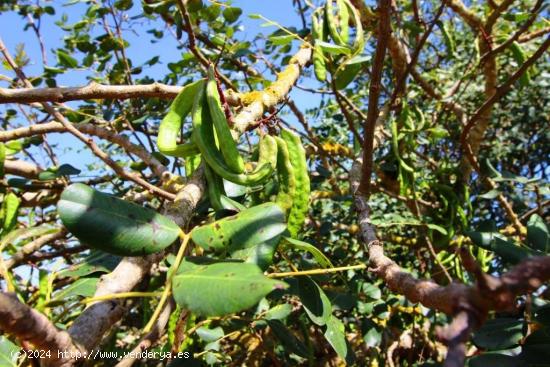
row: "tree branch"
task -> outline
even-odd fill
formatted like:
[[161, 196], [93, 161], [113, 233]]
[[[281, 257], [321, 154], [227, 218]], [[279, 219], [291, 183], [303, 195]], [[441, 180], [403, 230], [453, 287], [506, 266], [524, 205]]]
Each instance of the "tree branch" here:
[[363, 165], [361, 182], [358, 189], [359, 193], [368, 197], [370, 193], [370, 186], [373, 163], [373, 146], [376, 121], [378, 117], [378, 102], [381, 86], [381, 81], [386, 50], [391, 32], [391, 1], [381, 0], [379, 3], [379, 12], [378, 39], [371, 74], [371, 81], [369, 91], [369, 99], [368, 104], [367, 119], [364, 124], [363, 153]]
[[48, 361], [48, 365], [59, 367], [68, 367], [73, 365], [74, 361], [69, 354], [76, 356], [80, 349], [75, 345], [67, 332], [57, 329], [44, 315], [20, 302], [15, 294], [7, 293], [0, 293], [0, 328], [5, 332], [13, 335], [22, 342], [26, 341], [31, 343], [36, 350], [49, 351], [51, 356]]

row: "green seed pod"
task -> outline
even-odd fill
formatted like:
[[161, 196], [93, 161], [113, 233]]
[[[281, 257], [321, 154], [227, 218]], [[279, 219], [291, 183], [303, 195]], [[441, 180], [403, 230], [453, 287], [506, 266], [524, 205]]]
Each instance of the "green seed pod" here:
[[185, 158], [190, 155], [196, 154], [196, 148], [193, 143], [177, 144], [177, 140], [183, 121], [192, 109], [194, 97], [198, 90], [203, 89], [204, 85], [204, 81], [202, 79], [193, 83], [186, 85], [174, 100], [171, 105], [169, 111], [160, 124], [158, 133], [157, 144], [160, 152], [167, 155]]
[[340, 29], [340, 35], [343, 41], [346, 43], [349, 41], [349, 20], [350, 16], [348, 6], [344, 0], [336, 0], [338, 8], [338, 14]]
[[319, 46], [318, 41], [323, 41], [324, 34], [324, 20], [322, 16], [319, 20], [315, 12], [312, 17], [312, 36], [314, 43], [312, 58], [314, 68], [314, 72], [318, 80], [322, 82], [326, 80], [326, 76], [327, 72], [326, 67], [325, 56], [323, 52], [321, 47]]
[[224, 209], [224, 207], [221, 201], [221, 195], [225, 194], [222, 179], [214, 173], [208, 165], [205, 165], [204, 170], [206, 180], [207, 184], [207, 189], [209, 198], [212, 208], [216, 211]]
[[338, 22], [334, 14], [333, 3], [334, 0], [327, 0], [324, 8], [325, 12], [325, 21], [328, 27], [330, 35], [333, 41], [338, 45], [343, 46], [347, 46], [347, 42], [344, 41], [338, 31], [337, 26]]
[[296, 186], [293, 203], [288, 216], [288, 229], [292, 237], [296, 237], [304, 222], [307, 214], [309, 205], [310, 183], [308, 172], [305, 150], [302, 144], [299, 136], [286, 129], [281, 129], [281, 137], [285, 142], [287, 146], [290, 160], [292, 164], [294, 171]]
[[296, 180], [294, 171], [289, 154], [286, 142], [282, 139], [278, 137], [275, 137], [278, 146], [277, 159], [277, 172], [279, 185], [279, 189], [275, 203], [276, 202], [287, 213], [293, 206], [293, 202], [296, 191]]
[[238, 151], [236, 142], [234, 140], [230, 131], [225, 114], [222, 107], [216, 81], [214, 68], [211, 64], [208, 71], [208, 80], [206, 88], [206, 96], [210, 113], [219, 142], [219, 146], [222, 154], [227, 165], [234, 173], [244, 173], [244, 162]]
[[257, 166], [255, 170], [249, 173], [236, 174], [228, 168], [221, 154], [215, 144], [214, 130], [207, 103], [204, 88], [202, 88], [196, 93], [193, 107], [192, 118], [194, 130], [194, 140], [198, 147], [203, 158], [215, 173], [229, 181], [246, 186], [251, 186], [260, 184], [267, 180], [274, 171], [276, 163], [277, 146], [273, 138], [260, 141], [260, 158]]

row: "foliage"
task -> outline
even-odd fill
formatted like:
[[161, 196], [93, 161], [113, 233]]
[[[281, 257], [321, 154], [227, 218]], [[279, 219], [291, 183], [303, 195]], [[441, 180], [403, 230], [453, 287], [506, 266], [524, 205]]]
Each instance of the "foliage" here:
[[[121, 300], [129, 311], [100, 344], [103, 351], [128, 352], [138, 344], [168, 294], [176, 301], [163, 334], [154, 340], [153, 351], [186, 351], [206, 365], [382, 365], [429, 366], [441, 364], [447, 352], [435, 330], [451, 321], [447, 314], [413, 303], [368, 271], [368, 251], [360, 236], [349, 179], [354, 159], [362, 154], [369, 100], [369, 89], [378, 37], [378, 9], [361, 1], [347, 0], [268, 2], [298, 15], [283, 23], [270, 19], [270, 13], [250, 14], [244, 1], [69, 1], [62, 3], [1, 0], [0, 19], [16, 19], [26, 38], [16, 46], [15, 35], [0, 32], [34, 88], [73, 86], [89, 83], [126, 86], [163, 85], [184, 87], [176, 98], [174, 90], [129, 96], [79, 98], [54, 105], [74, 127], [90, 124], [125, 140], [121, 143], [96, 132], [91, 139], [116, 165], [175, 197], [182, 210], [175, 216], [169, 199], [131, 181], [65, 134], [8, 134], [18, 128], [49, 123], [56, 118], [38, 104], [10, 103], [0, 105], [0, 169], [1, 181], [0, 284], [63, 330], [74, 324], [102, 283], [100, 276], [113, 271], [124, 255], [157, 261], [136, 288], [142, 297]], [[374, 151], [370, 220], [389, 257], [411, 274], [444, 285], [459, 281], [472, 286], [477, 280], [466, 270], [457, 250], [464, 245], [483, 271], [497, 277], [525, 258], [548, 255], [550, 248], [548, 218], [550, 58], [546, 54], [536, 60], [492, 109], [475, 156], [481, 167], [470, 171], [461, 139], [465, 123], [488, 98], [488, 67], [483, 36], [475, 32], [454, 6], [446, 6], [438, 17], [439, 2], [395, 1], [391, 22], [393, 30], [383, 71], [380, 104], [383, 113], [376, 130], [382, 138]], [[548, 290], [543, 286], [533, 294], [519, 297], [514, 311], [493, 313], [468, 342], [468, 366], [548, 364], [550, 309]], [[489, 38], [494, 50], [521, 30], [515, 41], [495, 54], [495, 85], [502, 85], [542, 46], [548, 25], [535, 1], [522, 0], [498, 13]], [[7, 365], [16, 365], [10, 352], [26, 346], [14, 335], [0, 336], [0, 359]], [[23, 83], [7, 61], [0, 76], [1, 88], [22, 89]], [[496, 11], [491, 2], [466, 2], [474, 15], [483, 19]], [[239, 132], [237, 123], [241, 112], [271, 107]], [[301, 72], [287, 99], [280, 86], [291, 76], [295, 67]], [[313, 47], [312, 60], [301, 67], [295, 56], [306, 47]], [[31, 246], [59, 231], [58, 236], [36, 248]], [[114, 360], [105, 360], [96, 365], [113, 366]], [[416, 65], [405, 71], [413, 55]], [[400, 54], [400, 43], [410, 55]]]

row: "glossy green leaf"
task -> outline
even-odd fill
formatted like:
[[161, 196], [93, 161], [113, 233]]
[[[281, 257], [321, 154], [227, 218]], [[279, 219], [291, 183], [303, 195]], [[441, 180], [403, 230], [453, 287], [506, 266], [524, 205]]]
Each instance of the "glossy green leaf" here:
[[21, 349], [17, 345], [13, 343], [3, 335], [0, 335], [0, 366], [5, 367], [17, 367], [17, 353]]
[[2, 228], [6, 231], [10, 231], [15, 225], [17, 221], [18, 211], [20, 204], [20, 199], [14, 193], [10, 192], [8, 194], [4, 195], [4, 199], [2, 205], [3, 210], [4, 214], [4, 220]]
[[320, 286], [308, 276], [302, 276], [297, 278], [297, 292], [306, 312], [311, 320], [316, 324], [321, 326], [328, 323], [332, 314], [332, 306], [327, 296]]
[[100, 278], [81, 278], [72, 283], [68, 286], [57, 292], [53, 294], [51, 301], [49, 303], [63, 302], [70, 298], [78, 296], [85, 297], [89, 297], [93, 296], [96, 290], [97, 284]]
[[309, 243], [288, 237], [283, 237], [285, 246], [299, 250], [306, 251], [310, 253], [318, 264], [324, 268], [334, 267], [330, 260], [327, 256], [323, 254], [321, 250]]
[[286, 303], [284, 304], [277, 305], [270, 309], [264, 314], [263, 318], [267, 320], [281, 320], [286, 318], [291, 314], [292, 310], [292, 305]]
[[55, 179], [59, 177], [73, 175], [78, 175], [81, 171], [74, 167], [69, 164], [63, 164], [58, 167], [53, 167], [39, 173], [38, 179], [42, 181], [46, 181]]
[[527, 240], [531, 248], [547, 253], [550, 251], [550, 236], [548, 228], [544, 220], [538, 215], [534, 213], [530, 218], [527, 224]]
[[179, 235], [180, 229], [173, 221], [159, 214], [154, 211], [95, 190], [83, 184], [72, 184], [64, 190], [58, 203], [58, 213], [63, 223], [71, 233], [77, 237], [80, 241], [94, 248], [117, 255], [132, 256], [141, 256], [161, 251], [174, 242]]
[[266, 295], [275, 289], [287, 288], [284, 282], [271, 279], [264, 275], [259, 267], [253, 264], [236, 262], [223, 262], [204, 265], [200, 265], [185, 259], [172, 282], [174, 298], [179, 305], [200, 315], [209, 316], [220, 316], [235, 313], [249, 308], [255, 305]]
[[528, 257], [540, 255], [542, 254], [525, 247], [521, 247], [514, 244], [501, 238], [501, 234], [490, 232], [467, 232], [467, 235], [470, 237], [474, 244], [482, 248], [492, 251], [501, 257], [505, 261], [514, 264]]
[[4, 164], [6, 156], [6, 149], [4, 144], [2, 143], [0, 143], [0, 178], [3, 178], [4, 176]]
[[57, 55], [59, 64], [63, 67], [70, 68], [76, 68], [78, 65], [78, 61], [63, 50], [62, 49], [58, 49], [57, 51]]
[[235, 251], [231, 253], [231, 259], [239, 259], [245, 262], [255, 264], [259, 266], [264, 271], [271, 265], [273, 261], [273, 257], [278, 245], [280, 240], [280, 236], [277, 236], [265, 242], [260, 244]]
[[316, 44], [320, 46], [323, 51], [324, 52], [332, 54], [340, 55], [341, 54], [346, 55], [350, 55], [351, 54], [351, 50], [349, 47], [337, 45], [321, 41], [317, 41]]
[[280, 207], [274, 203], [268, 202], [242, 211], [237, 214], [194, 229], [191, 233], [191, 237], [194, 243], [205, 249], [223, 250], [227, 250], [231, 252], [265, 243], [281, 234], [286, 228], [285, 217], [284, 213]]
[[348, 350], [345, 335], [345, 327], [343, 323], [338, 319], [332, 315], [327, 323], [327, 328], [324, 335], [326, 339], [337, 353], [339, 357], [345, 360], [348, 353]]
[[524, 324], [523, 320], [511, 318], [499, 318], [486, 321], [481, 328], [474, 333], [472, 340], [477, 347], [489, 350], [497, 350], [506, 349], [517, 345], [523, 336], [523, 330]]
[[96, 273], [107, 273], [113, 270], [120, 261], [121, 257], [98, 251], [92, 251], [92, 253], [80, 261], [76, 264], [72, 265], [68, 268], [62, 270], [57, 273], [57, 278], [70, 277], [81, 277]]
[[222, 13], [223, 17], [225, 18], [227, 22], [231, 23], [236, 22], [241, 15], [242, 14], [242, 10], [241, 8], [229, 6], [224, 9]]

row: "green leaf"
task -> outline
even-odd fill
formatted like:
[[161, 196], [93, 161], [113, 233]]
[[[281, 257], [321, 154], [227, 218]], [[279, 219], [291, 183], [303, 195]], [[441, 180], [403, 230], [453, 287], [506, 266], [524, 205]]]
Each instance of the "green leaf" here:
[[242, 211], [237, 214], [194, 229], [191, 233], [191, 237], [194, 243], [207, 250], [211, 249], [216, 250], [227, 250], [231, 252], [265, 243], [278, 236], [286, 229], [285, 217], [284, 213], [280, 207], [274, 203], [268, 202]]
[[58, 48], [57, 53], [58, 61], [61, 66], [68, 68], [76, 68], [78, 65], [78, 61], [63, 50]]
[[58, 213], [63, 223], [71, 233], [77, 237], [80, 241], [94, 248], [117, 255], [132, 256], [141, 256], [158, 252], [162, 250], [174, 242], [180, 233], [179, 227], [171, 220], [159, 214], [154, 211], [95, 190], [83, 184], [72, 184], [64, 190], [58, 203]]
[[366, 283], [364, 283], [362, 287], [363, 294], [370, 298], [371, 299], [376, 300], [380, 299], [382, 295], [380, 289], [376, 286], [372, 284]]
[[206, 342], [213, 342], [221, 338], [225, 335], [223, 330], [221, 327], [211, 328], [213, 329], [206, 327], [201, 327], [196, 330], [197, 335], [202, 339], [200, 340], [202, 340]]
[[320, 46], [323, 51], [332, 54], [341, 55], [341, 54], [345, 55], [349, 55], [351, 54], [351, 50], [349, 47], [337, 45], [321, 41], [317, 41], [316, 44]]
[[294, 35], [290, 35], [286, 34], [284, 35], [271, 36], [270, 35], [269, 40], [273, 45], [280, 45], [278, 46], [289, 44], [295, 37]]
[[0, 178], [3, 178], [4, 176], [4, 164], [6, 156], [6, 149], [4, 144], [2, 143], [0, 143]]
[[493, 189], [484, 194], [480, 195], [479, 194], [479, 198], [491, 200], [495, 199], [500, 193], [500, 191], [496, 189]]
[[233, 7], [229, 6], [231, 7], [226, 7], [223, 11], [222, 15], [228, 23], [231, 23], [236, 22], [241, 15], [242, 13], [242, 9], [237, 7]]
[[332, 306], [330, 301], [323, 290], [309, 276], [302, 276], [297, 278], [297, 293], [303, 305], [305, 310], [312, 322], [320, 326], [327, 324], [331, 318], [332, 312]]
[[63, 164], [58, 167], [53, 167], [39, 173], [38, 178], [39, 180], [44, 181], [52, 180], [58, 178], [58, 177], [74, 175], [80, 174], [81, 171], [74, 167], [69, 164]]
[[503, 236], [498, 233], [492, 232], [465, 232], [470, 237], [474, 244], [482, 248], [492, 251], [502, 258], [503, 260], [513, 264], [517, 263], [528, 257], [541, 255], [543, 254], [525, 247], [520, 247], [512, 243], [501, 238]]
[[292, 305], [286, 303], [284, 304], [277, 305], [270, 309], [264, 314], [263, 318], [267, 320], [281, 320], [286, 318], [291, 314], [292, 310]]
[[264, 243], [259, 244], [255, 246], [249, 247], [239, 250], [235, 251], [231, 253], [231, 258], [243, 260], [244, 262], [258, 265], [264, 271], [272, 264], [273, 260], [273, 256], [276, 250], [281, 236], [277, 236]]
[[308, 358], [309, 354], [307, 348], [302, 341], [301, 341], [295, 336], [291, 332], [281, 321], [277, 320], [267, 320], [268, 324], [276, 336], [282, 343], [285, 348], [288, 352], [293, 353], [304, 358]]
[[534, 213], [530, 218], [527, 224], [527, 240], [531, 248], [547, 253], [550, 251], [550, 236], [548, 228], [544, 220], [538, 215]]
[[49, 227], [51, 226], [42, 225], [42, 226], [26, 228], [21, 228], [14, 230], [10, 232], [4, 237], [2, 239], [0, 243], [0, 247], [3, 247], [7, 244], [16, 244], [16, 241], [21, 241], [30, 238], [47, 234], [53, 233], [60, 230], [59, 228]]
[[21, 139], [17, 140], [10, 141], [4, 144], [4, 145], [6, 149], [6, 155], [13, 155], [19, 152], [23, 149], [24, 146], [22, 138]]
[[357, 56], [347, 61], [343, 67], [338, 69], [335, 78], [335, 84], [337, 89], [344, 89], [348, 84], [352, 82], [360, 71], [364, 64], [368, 62], [371, 58], [367, 56]]
[[517, 345], [523, 336], [523, 320], [511, 318], [496, 318], [498, 319], [487, 320], [481, 328], [474, 333], [472, 340], [477, 347], [489, 350], [497, 350], [506, 349]]
[[4, 336], [0, 334], [0, 365], [4, 367], [17, 367], [17, 353], [19, 352], [20, 348]]
[[119, 10], [129, 10], [133, 5], [133, 1], [131, 0], [116, 0], [113, 6]]
[[120, 261], [121, 257], [93, 250], [92, 252], [78, 263], [70, 266], [69, 268], [61, 270], [57, 274], [57, 278], [70, 277], [81, 277], [96, 273], [107, 273], [113, 270]]
[[286, 246], [299, 250], [306, 251], [310, 253], [319, 265], [325, 268], [330, 268], [334, 267], [329, 258], [324, 255], [320, 250], [311, 244], [306, 242], [291, 238], [292, 237], [283, 237]]
[[82, 278], [77, 280], [65, 288], [55, 293], [54, 294], [51, 300], [48, 304], [56, 304], [59, 302], [64, 302], [68, 299], [74, 297], [80, 296], [85, 297], [89, 297], [93, 296], [96, 290], [97, 284], [100, 278]]
[[327, 323], [327, 328], [324, 335], [326, 339], [337, 353], [339, 357], [345, 360], [348, 352], [346, 340], [345, 335], [345, 327], [343, 323], [338, 319], [336, 317], [332, 316]]
[[14, 193], [10, 192], [4, 196], [4, 200], [2, 204], [3, 211], [4, 213], [4, 217], [3, 230], [7, 232], [11, 231], [11, 229], [17, 224], [18, 211], [20, 204], [20, 200]]
[[198, 265], [190, 261], [184, 260], [172, 282], [174, 298], [179, 305], [200, 315], [209, 316], [221, 316], [245, 310], [255, 305], [266, 295], [275, 289], [286, 288], [286, 284], [266, 277], [258, 266], [246, 263], [230, 262], [223, 262], [206, 265]]

